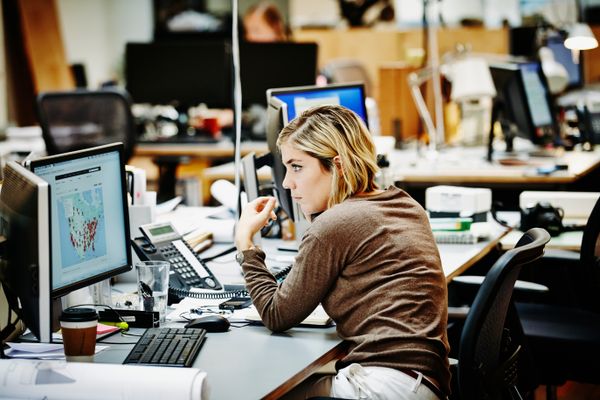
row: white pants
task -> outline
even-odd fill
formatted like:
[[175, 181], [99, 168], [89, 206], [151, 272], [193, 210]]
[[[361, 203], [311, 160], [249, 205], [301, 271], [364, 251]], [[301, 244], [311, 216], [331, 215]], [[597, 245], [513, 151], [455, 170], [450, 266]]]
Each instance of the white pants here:
[[437, 396], [426, 386], [420, 382], [424, 379], [421, 373], [416, 379], [397, 370], [383, 367], [364, 367], [358, 364], [352, 364], [347, 367], [340, 370], [336, 376], [332, 379], [331, 396], [353, 399], [362, 399], [385, 400], [389, 399], [400, 400], [439, 400]]

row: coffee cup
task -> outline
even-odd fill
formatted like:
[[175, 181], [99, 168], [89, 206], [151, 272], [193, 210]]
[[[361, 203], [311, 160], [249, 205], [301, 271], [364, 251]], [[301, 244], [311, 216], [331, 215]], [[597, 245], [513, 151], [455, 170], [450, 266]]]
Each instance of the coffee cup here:
[[63, 311], [60, 317], [61, 332], [63, 340], [64, 350], [67, 361], [82, 362], [92, 362], [94, 357], [96, 340], [98, 317], [96, 310], [89, 308], [68, 308]]

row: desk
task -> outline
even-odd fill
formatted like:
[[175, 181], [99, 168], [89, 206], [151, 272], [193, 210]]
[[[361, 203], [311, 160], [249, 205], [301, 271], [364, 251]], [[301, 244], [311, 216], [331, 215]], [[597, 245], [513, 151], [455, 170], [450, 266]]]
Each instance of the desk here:
[[[405, 190], [421, 204], [425, 205], [425, 189], [435, 185], [454, 185], [492, 188], [493, 200], [503, 203], [502, 209], [519, 210], [518, 199], [521, 190], [576, 190], [585, 191], [595, 187], [600, 171], [600, 148], [592, 152], [571, 151], [557, 157], [531, 157], [526, 165], [514, 166], [501, 165], [497, 162], [489, 163], [485, 160], [487, 150], [483, 147], [444, 148], [434, 160], [418, 156], [416, 149], [404, 150], [396, 150], [390, 153], [390, 175], [396, 185]], [[568, 169], [545, 175], [537, 173], [538, 167], [558, 164], [568, 165]]]
[[[579, 252], [580, 250], [583, 234], [583, 230], [579, 231], [565, 232], [556, 237], [552, 237], [545, 247], [547, 249], [561, 250]], [[500, 245], [502, 250], [508, 250], [513, 248], [520, 238], [523, 232], [517, 229], [513, 229], [501, 238]], [[520, 213], [516, 212], [499, 212], [498, 217], [506, 221], [512, 226], [517, 226], [520, 222]], [[585, 225], [588, 220], [572, 220], [568, 223], [578, 225]]]
[[[227, 333], [208, 333], [207, 338], [193, 366], [207, 372], [207, 381], [211, 389], [210, 399], [276, 399], [314, 372], [318, 367], [342, 356], [345, 351], [345, 344], [338, 338], [334, 327], [323, 329], [297, 327], [283, 333], [275, 334], [260, 326], [247, 326], [242, 328], [231, 328]], [[113, 345], [108, 349], [96, 355], [95, 362], [108, 363], [122, 363], [132, 346]], [[120, 338], [112, 336], [110, 342], [121, 341], [125, 343], [131, 342], [131, 338]]]
[[[567, 184], [575, 182], [600, 166], [600, 148], [592, 152], [570, 151], [556, 157], [531, 157], [526, 165], [514, 166], [507, 166], [501, 165], [496, 161], [489, 164], [485, 159], [487, 149], [483, 147], [462, 147], [445, 149], [440, 152], [437, 159], [431, 160], [418, 156], [416, 150], [395, 150], [390, 155], [390, 168], [393, 178], [401, 187], [403, 183], [434, 184], [508, 184], [512, 185], [535, 184]], [[547, 175], [538, 174], [536, 170], [538, 167], [558, 163], [568, 165], [568, 169]]]
[[448, 283], [455, 277], [461, 274], [480, 260], [496, 247], [510, 230], [492, 221], [490, 221], [491, 227], [490, 236], [488, 240], [483, 241], [473, 244], [438, 244], [443, 269]]
[[[305, 328], [297, 327], [282, 333], [275, 334], [260, 326], [248, 326], [241, 328], [231, 328], [227, 333], [209, 333], [206, 342], [193, 366], [207, 371], [207, 380], [211, 386], [211, 399], [255, 399], [262, 398], [273, 399], [278, 398], [328, 362], [342, 357], [347, 347], [338, 337], [334, 328]], [[490, 251], [508, 230], [495, 223], [491, 230], [490, 240], [471, 245], [439, 245], [444, 271], [448, 281], [468, 268]], [[208, 264], [211, 269], [223, 284], [242, 279], [232, 252]], [[95, 356], [98, 362], [116, 363], [123, 361], [131, 346], [113, 346], [108, 350]], [[263, 240], [262, 246], [269, 256], [273, 255], [280, 240]]]

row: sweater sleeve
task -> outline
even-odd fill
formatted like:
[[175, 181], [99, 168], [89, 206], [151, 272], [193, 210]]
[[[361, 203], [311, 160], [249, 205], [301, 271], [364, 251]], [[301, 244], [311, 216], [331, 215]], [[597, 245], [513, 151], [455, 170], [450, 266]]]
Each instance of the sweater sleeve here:
[[297, 325], [308, 316], [320, 303], [337, 277], [340, 255], [328, 248], [314, 235], [308, 232], [303, 239], [293, 267], [283, 282], [279, 286], [265, 265], [265, 254], [260, 249], [244, 251], [244, 262], [242, 266], [248, 290], [265, 326], [274, 331], [283, 331]]

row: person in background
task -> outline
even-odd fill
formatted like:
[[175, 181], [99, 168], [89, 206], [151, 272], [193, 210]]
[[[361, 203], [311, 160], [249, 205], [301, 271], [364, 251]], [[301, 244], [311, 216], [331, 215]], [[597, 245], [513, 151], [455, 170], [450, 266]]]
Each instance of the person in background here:
[[251, 242], [253, 235], [274, 218], [275, 198], [260, 197], [244, 208], [236, 229], [235, 240], [238, 251], [236, 258], [242, 267], [247, 288], [265, 326], [276, 332], [288, 330], [306, 318], [320, 303], [336, 324], [338, 335], [349, 344], [348, 354], [336, 363], [337, 375], [315, 376], [308, 379], [293, 395], [301, 397], [320, 396], [379, 399], [444, 399], [450, 393], [447, 328], [447, 286], [436, 244], [425, 212], [421, 206], [404, 191], [393, 186], [383, 189], [377, 187], [374, 179], [377, 171], [375, 147], [367, 128], [354, 112], [339, 106], [319, 106], [306, 111], [282, 129], [277, 142], [287, 172], [283, 183], [311, 223], [302, 239], [293, 268], [280, 285], [265, 266], [265, 253]]
[[285, 41], [289, 39], [282, 15], [276, 6], [268, 2], [261, 1], [248, 8], [243, 18], [243, 24], [245, 32], [245, 40], [252, 42], [270, 42]]

